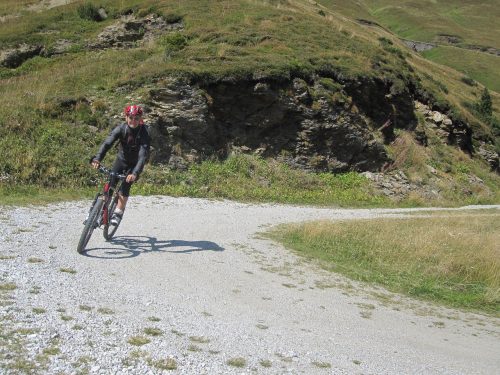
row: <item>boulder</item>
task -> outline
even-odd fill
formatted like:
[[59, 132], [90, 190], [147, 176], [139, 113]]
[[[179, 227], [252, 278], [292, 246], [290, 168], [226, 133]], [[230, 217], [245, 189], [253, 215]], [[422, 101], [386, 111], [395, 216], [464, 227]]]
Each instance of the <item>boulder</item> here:
[[443, 121], [443, 125], [447, 126], [448, 127], [452, 126], [453, 124], [452, 120], [448, 118], [445, 118]]
[[155, 15], [149, 15], [143, 18], [137, 18], [133, 15], [129, 15], [123, 17], [114, 24], [107, 27], [98, 35], [96, 40], [88, 44], [88, 47], [92, 49], [119, 48], [129, 48], [134, 47], [137, 42], [143, 43], [160, 35], [165, 32], [177, 30], [184, 28], [182, 22], [173, 23], [169, 23], [162, 17]]
[[101, 8], [98, 9], [98, 14], [101, 21], [104, 20], [106, 20], [108, 17], [108, 15], [105, 9], [101, 7]]
[[437, 111], [434, 111], [432, 114], [432, 119], [434, 123], [438, 124], [442, 123], [444, 119], [444, 115]]
[[500, 159], [499, 154], [495, 151], [491, 145], [487, 145], [483, 143], [484, 144], [481, 144], [477, 151], [477, 154], [490, 165], [491, 170], [500, 173]]
[[15, 68], [23, 64], [27, 60], [33, 57], [38, 55], [42, 52], [43, 46], [41, 45], [33, 45], [23, 44], [16, 48], [5, 50], [0, 53], [0, 65], [9, 68]]

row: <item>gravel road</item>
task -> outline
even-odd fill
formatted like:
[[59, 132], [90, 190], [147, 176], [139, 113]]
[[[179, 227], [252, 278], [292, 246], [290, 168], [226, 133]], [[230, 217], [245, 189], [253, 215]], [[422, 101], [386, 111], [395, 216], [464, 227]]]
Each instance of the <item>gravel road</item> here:
[[105, 242], [99, 229], [93, 234], [85, 256], [77, 254], [76, 247], [89, 201], [24, 208], [0, 208], [0, 373], [16, 373], [15, 368], [47, 374], [156, 374], [160, 373], [203, 374], [495, 374], [500, 367], [500, 319], [447, 309], [401, 297], [375, 287], [368, 287], [323, 270], [315, 264], [298, 257], [258, 234], [275, 224], [316, 219], [348, 219], [398, 215], [411, 210], [363, 209], [357, 210], [316, 208], [279, 205], [260, 205], [186, 198], [154, 197], [132, 197], [125, 217], [113, 242]]

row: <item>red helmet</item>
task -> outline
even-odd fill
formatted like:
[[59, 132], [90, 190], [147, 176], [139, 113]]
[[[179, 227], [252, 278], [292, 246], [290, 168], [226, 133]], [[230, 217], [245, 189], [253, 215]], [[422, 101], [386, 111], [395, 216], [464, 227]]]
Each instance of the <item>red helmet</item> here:
[[124, 111], [126, 116], [139, 116], [143, 114], [143, 110], [141, 106], [137, 105], [129, 105], [131, 106], [127, 106]]

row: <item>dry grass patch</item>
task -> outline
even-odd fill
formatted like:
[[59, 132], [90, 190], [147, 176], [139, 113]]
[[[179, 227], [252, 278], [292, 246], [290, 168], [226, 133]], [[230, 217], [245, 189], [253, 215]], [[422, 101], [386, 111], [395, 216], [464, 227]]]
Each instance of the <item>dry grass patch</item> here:
[[92, 309], [92, 307], [87, 305], [80, 305], [79, 308], [81, 311], [91, 311]]
[[59, 271], [64, 273], [75, 274], [78, 272], [72, 268], [60, 268]]
[[0, 255], [0, 260], [9, 260], [14, 259], [18, 256], [14, 255]]
[[190, 336], [189, 338], [192, 342], [201, 343], [209, 343], [210, 341], [211, 340], [207, 338], [202, 336]]
[[358, 280], [378, 283], [391, 290], [413, 296], [441, 302], [453, 306], [480, 310], [498, 315], [500, 311], [500, 250], [498, 246], [500, 242], [500, 215], [465, 215], [461, 216], [390, 219], [336, 222], [315, 222], [296, 225], [282, 226], [270, 233], [270, 237], [279, 240], [302, 255], [311, 258], [319, 259], [326, 268]]
[[11, 291], [17, 289], [17, 288], [16, 284], [12, 283], [0, 283], [0, 291]]
[[331, 364], [327, 362], [321, 362], [316, 361], [312, 362], [313, 365], [319, 368], [331, 368]]
[[246, 366], [246, 359], [242, 357], [236, 357], [228, 360], [226, 363], [231, 366], [235, 367], [242, 368]]
[[160, 370], [173, 370], [177, 369], [177, 363], [175, 359], [173, 358], [165, 358], [167, 359], [162, 359], [154, 361], [151, 361], [149, 364], [154, 367]]
[[104, 315], [111, 315], [115, 313], [112, 309], [104, 307], [102, 307], [97, 309], [97, 312]]
[[143, 330], [143, 332], [146, 334], [152, 336], [159, 336], [163, 335], [164, 332], [161, 329], [153, 327], [148, 327]]
[[134, 337], [130, 337], [127, 342], [132, 345], [136, 346], [140, 346], [145, 345], [151, 342], [152, 341], [148, 338], [143, 336], [132, 336]]
[[43, 259], [34, 257], [29, 257], [31, 258], [28, 258], [27, 262], [30, 263], [43, 263], [44, 261]]

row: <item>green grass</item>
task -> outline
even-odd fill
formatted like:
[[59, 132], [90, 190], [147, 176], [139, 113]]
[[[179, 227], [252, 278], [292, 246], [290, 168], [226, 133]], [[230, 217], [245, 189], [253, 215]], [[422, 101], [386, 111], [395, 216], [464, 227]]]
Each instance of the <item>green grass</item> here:
[[489, 46], [500, 48], [498, 34], [494, 32], [500, 12], [495, 0], [489, 0], [478, 2], [472, 2], [468, 0], [424, 0], [417, 2], [410, 0], [366, 0], [365, 2], [373, 18], [399, 35], [406, 38], [423, 41], [433, 41], [438, 34], [456, 35], [461, 37], [465, 43]]
[[2, 2], [0, 2], [0, 16], [5, 15], [11, 15], [22, 10], [31, 5], [38, 3], [38, 0], [2, 0]]
[[95, 192], [93, 189], [67, 189], [43, 188], [36, 186], [23, 186], [1, 185], [0, 183], [0, 205], [27, 205], [31, 204], [40, 205], [62, 201], [77, 200], [91, 197]]
[[500, 264], [497, 252], [500, 241], [500, 215], [478, 215], [471, 213], [467, 214], [456, 212], [458, 216], [398, 219], [380, 219], [357, 221], [331, 222], [316, 222], [278, 227], [268, 235], [307, 258], [320, 260], [326, 268], [357, 280], [379, 284], [392, 291], [399, 292], [412, 296], [442, 303], [449, 306], [477, 310], [500, 316]]
[[[294, 204], [308, 204], [324, 206], [363, 207], [400, 206], [415, 206], [473, 204], [484, 204], [500, 202], [500, 178], [488, 172], [486, 166], [476, 159], [472, 159], [453, 147], [436, 143], [432, 148], [425, 148], [416, 144], [409, 134], [401, 133], [401, 140], [388, 148], [397, 165], [413, 180], [432, 177], [428, 171], [427, 164], [431, 165], [439, 171], [443, 184], [435, 187], [446, 197], [435, 201], [412, 196], [400, 202], [392, 202], [387, 198], [376, 194], [370, 181], [358, 173], [353, 172], [335, 175], [328, 173], [313, 173], [291, 168], [280, 162], [247, 155], [234, 155], [224, 161], [208, 160], [196, 165], [192, 165], [187, 171], [175, 171], [159, 165], [148, 166], [142, 176], [140, 182], [133, 187], [132, 195], [156, 195], [184, 196], [204, 198], [223, 198], [251, 202], [274, 202]], [[56, 201], [89, 198], [95, 194], [96, 189], [86, 189], [66, 190], [30, 187], [9, 189], [5, 187], [6, 195], [0, 197], [0, 204], [42, 204]], [[467, 175], [472, 173], [484, 181], [484, 188], [468, 182]]]
[[[251, 156], [240, 155], [231, 157], [224, 161], [207, 160], [200, 164], [191, 166], [188, 171], [182, 172], [155, 165], [147, 167], [138, 184], [133, 187], [133, 194], [146, 195], [162, 194], [174, 196], [183, 196], [213, 198], [224, 198], [244, 201], [263, 202], [273, 202], [302, 204], [353, 206], [378, 206], [389, 204], [388, 200], [374, 194], [367, 179], [355, 172], [336, 175], [326, 173], [311, 173], [293, 169], [282, 163]], [[0, 196], [0, 204], [13, 205], [42, 204], [64, 200], [72, 200], [92, 197], [96, 190], [88, 189], [63, 190], [46, 188], [28, 187], [23, 188], [0, 186], [0, 192], [5, 191], [6, 195]]]
[[431, 50], [423, 52], [422, 55], [430, 60], [440, 64], [447, 65], [463, 73], [484, 85], [490, 89], [500, 93], [500, 80], [499, 57], [497, 56], [476, 51], [466, 50], [460, 48], [445, 46], [441, 46]]
[[241, 155], [231, 157], [223, 162], [207, 161], [194, 165], [186, 172], [172, 171], [168, 169], [159, 167], [151, 167], [142, 178], [142, 185], [138, 186], [137, 192], [143, 194], [165, 194], [175, 196], [185, 196], [215, 198], [225, 198], [246, 201], [314, 204], [321, 205], [344, 205], [357, 206], [386, 204], [387, 200], [373, 195], [368, 180], [357, 173], [350, 173], [335, 175], [324, 173], [315, 174], [293, 169], [281, 163], [252, 156]]

